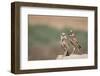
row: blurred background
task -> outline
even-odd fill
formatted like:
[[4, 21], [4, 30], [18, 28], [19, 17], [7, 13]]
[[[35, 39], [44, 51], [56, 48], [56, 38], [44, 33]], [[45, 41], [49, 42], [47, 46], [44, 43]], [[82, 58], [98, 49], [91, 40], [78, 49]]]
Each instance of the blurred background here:
[[[55, 58], [59, 55], [62, 55], [64, 52], [60, 45], [60, 36], [63, 31], [64, 33], [65, 31], [66, 35], [67, 36], [71, 29], [75, 33], [78, 40], [82, 48], [81, 52], [84, 54], [87, 54], [88, 44], [88, 18], [86, 17], [79, 17], [63, 16], [55, 16], [39, 15], [28, 15], [28, 60], [44, 60], [57, 59]], [[71, 53], [72, 51], [72, 47], [69, 42], [70, 50]]]

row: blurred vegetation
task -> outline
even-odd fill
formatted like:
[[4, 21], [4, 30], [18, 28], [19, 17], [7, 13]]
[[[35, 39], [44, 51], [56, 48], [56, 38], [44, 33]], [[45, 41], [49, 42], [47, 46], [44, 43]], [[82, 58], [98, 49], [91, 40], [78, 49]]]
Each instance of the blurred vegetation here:
[[71, 28], [64, 28], [63, 30], [59, 30], [55, 28], [51, 27], [48, 27], [51, 25], [40, 25], [38, 24], [34, 25], [29, 25], [28, 28], [28, 44], [29, 48], [33, 48], [31, 47], [36, 45], [39, 46], [44, 46], [42, 45], [47, 46], [51, 46], [55, 47], [59, 46], [59, 44], [61, 32], [65, 32], [67, 36], [70, 30], [71, 29], [72, 29], [74, 33], [75, 33], [77, 38], [79, 42], [82, 47], [82, 49], [86, 52], [87, 52], [88, 44], [87, 45], [88, 41], [88, 34], [87, 36], [88, 33], [83, 31], [75, 30]]

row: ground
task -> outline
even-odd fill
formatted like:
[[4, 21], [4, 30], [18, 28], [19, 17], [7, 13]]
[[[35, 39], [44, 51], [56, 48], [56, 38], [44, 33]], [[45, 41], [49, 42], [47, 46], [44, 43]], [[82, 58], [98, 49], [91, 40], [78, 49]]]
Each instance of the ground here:
[[88, 54], [84, 54], [80, 55], [73, 54], [69, 56], [64, 56], [63, 58], [63, 55], [58, 55], [56, 59], [81, 59], [89, 57], [88, 56]]

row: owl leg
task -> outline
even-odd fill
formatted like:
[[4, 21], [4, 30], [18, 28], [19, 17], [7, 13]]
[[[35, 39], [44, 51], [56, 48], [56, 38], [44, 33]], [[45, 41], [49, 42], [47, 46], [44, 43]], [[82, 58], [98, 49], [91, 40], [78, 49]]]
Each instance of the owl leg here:
[[74, 54], [76, 49], [74, 46], [72, 53], [70, 54]]
[[77, 48], [78, 54], [82, 54], [81, 51], [81, 49], [79, 48]]
[[68, 48], [66, 47], [64, 47], [64, 52], [63, 57], [68, 56], [69, 56]]

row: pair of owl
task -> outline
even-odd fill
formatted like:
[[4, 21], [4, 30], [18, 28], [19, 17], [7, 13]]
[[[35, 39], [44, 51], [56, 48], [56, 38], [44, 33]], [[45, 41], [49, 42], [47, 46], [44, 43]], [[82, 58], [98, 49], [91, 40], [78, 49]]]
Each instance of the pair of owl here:
[[69, 56], [69, 48], [70, 50], [68, 43], [70, 42], [73, 48], [72, 53], [70, 54], [74, 54], [76, 52], [74, 51], [80, 52], [81, 47], [78, 40], [77, 39], [75, 34], [71, 29], [68, 35], [68, 38], [67, 36], [64, 32], [62, 33], [61, 34], [61, 38], [60, 42], [62, 49], [63, 47], [64, 52], [64, 56]]

